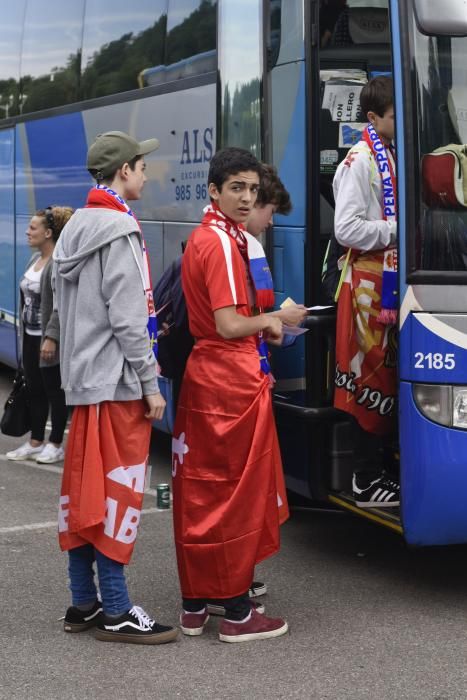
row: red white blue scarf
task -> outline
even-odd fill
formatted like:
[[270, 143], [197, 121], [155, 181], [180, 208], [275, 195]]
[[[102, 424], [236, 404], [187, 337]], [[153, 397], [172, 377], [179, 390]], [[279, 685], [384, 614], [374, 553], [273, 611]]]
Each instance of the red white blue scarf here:
[[254, 283], [256, 295], [256, 305], [260, 308], [265, 309], [273, 307], [275, 302], [273, 287], [273, 281], [268, 262], [262, 245], [255, 237], [247, 233], [248, 255], [250, 263], [250, 270]]
[[[376, 163], [381, 180], [383, 195], [382, 215], [384, 220], [393, 221], [397, 220], [396, 201], [397, 192], [396, 187], [396, 175], [391, 161], [387, 154], [387, 150], [373, 126], [369, 123], [362, 135], [362, 139], [366, 142]], [[378, 317], [379, 321], [387, 325], [395, 324], [397, 317], [397, 247], [389, 247], [384, 254], [382, 285], [382, 296], [381, 311]]]
[[88, 194], [86, 208], [101, 208], [114, 209], [126, 213], [132, 217], [140, 230], [143, 250], [143, 262], [142, 279], [147, 302], [148, 314], [148, 332], [152, 349], [157, 359], [157, 338], [158, 334], [157, 329], [157, 319], [153, 296], [149, 257], [146, 244], [143, 236], [140, 224], [135, 215], [128, 205], [120, 195], [109, 187], [97, 184]]

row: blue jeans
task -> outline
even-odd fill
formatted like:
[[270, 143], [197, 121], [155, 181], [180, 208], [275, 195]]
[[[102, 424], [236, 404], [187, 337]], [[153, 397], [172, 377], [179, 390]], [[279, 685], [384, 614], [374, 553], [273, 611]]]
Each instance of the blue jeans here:
[[132, 606], [129, 597], [124, 572], [124, 565], [109, 558], [97, 550], [92, 545], [88, 544], [69, 550], [69, 574], [73, 605], [84, 605], [94, 602], [97, 598], [97, 591], [94, 579], [94, 560], [97, 564], [99, 584], [104, 613], [111, 615], [119, 615], [128, 611]]

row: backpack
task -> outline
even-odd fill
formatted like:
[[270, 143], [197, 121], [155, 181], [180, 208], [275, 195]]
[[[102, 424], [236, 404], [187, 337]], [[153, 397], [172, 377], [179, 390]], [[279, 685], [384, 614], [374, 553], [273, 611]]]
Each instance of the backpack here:
[[433, 208], [456, 209], [467, 207], [467, 145], [453, 144], [448, 144], [424, 156], [422, 160], [422, 170], [423, 198], [426, 205]]
[[[166, 270], [155, 287], [153, 293], [156, 310], [158, 310], [158, 326], [160, 334], [158, 338], [158, 360], [163, 376], [170, 379], [180, 379], [183, 375], [189, 355], [194, 344], [194, 340], [189, 330], [187, 309], [182, 287], [181, 276], [181, 262], [182, 258], [180, 255]], [[167, 328], [166, 333], [163, 328]]]

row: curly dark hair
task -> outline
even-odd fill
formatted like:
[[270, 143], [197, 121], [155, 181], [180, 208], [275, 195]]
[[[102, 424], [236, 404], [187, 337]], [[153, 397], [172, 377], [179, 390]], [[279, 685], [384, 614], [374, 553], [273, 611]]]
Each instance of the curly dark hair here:
[[278, 176], [276, 168], [271, 165], [262, 163], [260, 186], [256, 203], [261, 206], [272, 204], [276, 206], [276, 213], [286, 215], [290, 213], [292, 206], [289, 193]]
[[227, 147], [215, 153], [210, 163], [208, 178], [208, 184], [213, 183], [220, 192], [223, 184], [227, 180], [230, 175], [235, 175], [241, 172], [252, 171], [258, 173], [261, 179], [262, 166], [255, 156], [247, 150], [236, 147]]

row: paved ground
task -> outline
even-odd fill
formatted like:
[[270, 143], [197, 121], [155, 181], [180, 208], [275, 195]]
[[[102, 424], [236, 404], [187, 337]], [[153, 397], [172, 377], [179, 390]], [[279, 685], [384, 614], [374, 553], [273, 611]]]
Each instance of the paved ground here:
[[[95, 640], [91, 632], [65, 636], [60, 619], [69, 603], [66, 581], [66, 557], [58, 550], [55, 529], [60, 468], [8, 462], [3, 455], [19, 441], [0, 436], [0, 595], [2, 600], [0, 630], [0, 697], [15, 700], [117, 700], [131, 698], [233, 699], [456, 700], [467, 697], [467, 572], [465, 547], [410, 551], [396, 535], [346, 514], [297, 510], [283, 529], [283, 545], [280, 555], [259, 567], [257, 575], [268, 583], [270, 593], [264, 598], [269, 613], [287, 616], [291, 634], [279, 639], [235, 645], [222, 644], [216, 638], [217, 620], [212, 618], [206, 633], [200, 638], [182, 638], [176, 643], [159, 647], [106, 644]], [[144, 507], [152, 511], [144, 515], [128, 579], [133, 598], [163, 622], [176, 623], [179, 610], [179, 595], [172, 538], [171, 512], [155, 512], [155, 496], [147, 495]], [[154, 435], [152, 486], [169, 476], [169, 442], [164, 436]], [[0, 400], [3, 404], [11, 375], [0, 369]]]

